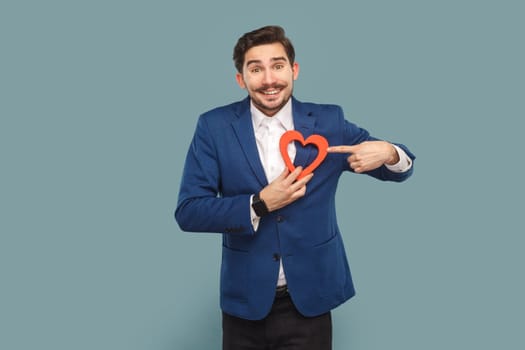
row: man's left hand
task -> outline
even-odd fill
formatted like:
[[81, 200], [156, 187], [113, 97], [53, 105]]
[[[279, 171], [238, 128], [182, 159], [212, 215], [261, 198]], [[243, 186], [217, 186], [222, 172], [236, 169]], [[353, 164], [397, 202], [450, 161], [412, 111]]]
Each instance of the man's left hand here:
[[350, 155], [347, 159], [350, 166], [356, 173], [360, 173], [373, 170], [385, 164], [392, 165], [399, 162], [399, 156], [393, 145], [385, 141], [366, 141], [360, 144], [349, 146], [345, 145], [328, 147], [327, 151], [330, 153], [349, 153]]

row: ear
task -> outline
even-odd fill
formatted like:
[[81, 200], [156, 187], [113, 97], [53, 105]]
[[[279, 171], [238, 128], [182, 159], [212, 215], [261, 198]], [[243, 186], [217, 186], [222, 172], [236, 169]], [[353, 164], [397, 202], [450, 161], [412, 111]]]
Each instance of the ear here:
[[299, 69], [299, 64], [296, 62], [294, 62], [292, 66], [293, 76], [293, 80], [297, 80], [300, 68]]
[[236, 73], [236, 75], [235, 77], [237, 82], [241, 89], [245, 89], [246, 87], [246, 86], [244, 82], [243, 77], [241, 73]]

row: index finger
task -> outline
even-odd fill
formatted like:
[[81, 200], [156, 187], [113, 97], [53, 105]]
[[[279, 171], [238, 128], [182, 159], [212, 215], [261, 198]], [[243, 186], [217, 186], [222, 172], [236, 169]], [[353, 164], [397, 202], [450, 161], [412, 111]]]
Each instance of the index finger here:
[[296, 181], [297, 177], [299, 176], [303, 169], [301, 166], [299, 166], [295, 168], [293, 172], [291, 172], [288, 174], [286, 176], [283, 180], [286, 184], [288, 186], [289, 186]]
[[313, 177], [315, 175], [312, 173], [309, 174], [296, 181], [291, 184], [290, 185], [290, 189], [294, 192], [305, 186]]
[[327, 148], [327, 152], [330, 153], [351, 153], [355, 152], [355, 150], [356, 146], [353, 146], [342, 145], [338, 146], [332, 146]]

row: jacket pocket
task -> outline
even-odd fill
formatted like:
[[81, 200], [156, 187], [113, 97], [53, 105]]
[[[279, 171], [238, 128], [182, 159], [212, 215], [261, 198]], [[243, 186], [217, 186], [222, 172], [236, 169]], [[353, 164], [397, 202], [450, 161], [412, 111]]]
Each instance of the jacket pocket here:
[[325, 242], [312, 248], [309, 253], [311, 262], [313, 262], [311, 268], [317, 278], [316, 287], [320, 296], [330, 296], [339, 293], [344, 288], [347, 278], [346, 268], [347, 264], [340, 235], [336, 235], [336, 236]]

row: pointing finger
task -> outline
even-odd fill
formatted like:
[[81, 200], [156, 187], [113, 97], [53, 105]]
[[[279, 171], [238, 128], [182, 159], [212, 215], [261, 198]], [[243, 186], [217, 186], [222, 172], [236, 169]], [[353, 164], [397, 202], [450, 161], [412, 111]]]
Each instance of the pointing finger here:
[[330, 153], [352, 153], [356, 151], [357, 146], [351, 146], [341, 145], [339, 146], [334, 146], [328, 147], [327, 152]]

